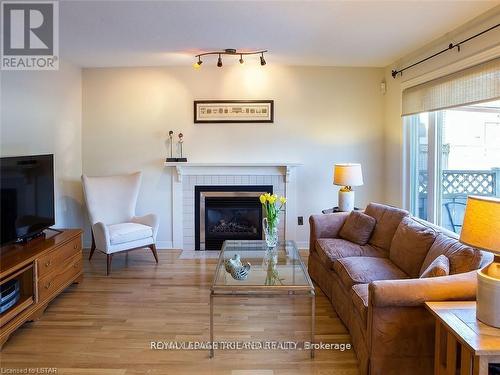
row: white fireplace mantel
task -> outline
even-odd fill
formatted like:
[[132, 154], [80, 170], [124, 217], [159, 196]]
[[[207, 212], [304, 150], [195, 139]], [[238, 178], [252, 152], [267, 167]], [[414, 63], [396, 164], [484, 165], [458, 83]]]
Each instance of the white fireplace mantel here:
[[[285, 240], [296, 240], [296, 216], [297, 212], [296, 205], [296, 169], [303, 164], [295, 162], [165, 162], [164, 167], [175, 170], [176, 175], [172, 174], [172, 231], [174, 248], [191, 250], [189, 240], [190, 236], [192, 207], [185, 204], [194, 204], [190, 185], [193, 179], [197, 180], [212, 179], [216, 176], [222, 177], [222, 184], [238, 184], [238, 181], [250, 181], [254, 179], [281, 180], [282, 193], [286, 196], [287, 200], [285, 215]], [[184, 181], [183, 176], [196, 176]]]
[[287, 182], [289, 182], [290, 175], [292, 172], [292, 168], [294, 168], [302, 165], [301, 163], [293, 162], [255, 162], [251, 163], [247, 162], [166, 162], [163, 164], [167, 167], [171, 167], [176, 169], [177, 178], [178, 182], [182, 182], [183, 175], [190, 175], [209, 174], [215, 171], [220, 174], [222, 169], [234, 175], [240, 175], [247, 174], [252, 171], [248, 169], [258, 170], [258, 174], [266, 174], [280, 172], [279, 169], [284, 168], [284, 172]]

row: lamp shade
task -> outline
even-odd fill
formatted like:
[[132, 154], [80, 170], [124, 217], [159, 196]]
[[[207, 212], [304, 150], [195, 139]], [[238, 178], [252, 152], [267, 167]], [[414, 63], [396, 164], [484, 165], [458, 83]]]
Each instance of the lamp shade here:
[[500, 198], [468, 196], [463, 224], [460, 237], [460, 241], [465, 244], [470, 246], [495, 253], [500, 255]]
[[359, 186], [363, 185], [362, 170], [360, 164], [350, 163], [345, 164], [334, 164], [333, 181], [333, 185], [348, 186]]

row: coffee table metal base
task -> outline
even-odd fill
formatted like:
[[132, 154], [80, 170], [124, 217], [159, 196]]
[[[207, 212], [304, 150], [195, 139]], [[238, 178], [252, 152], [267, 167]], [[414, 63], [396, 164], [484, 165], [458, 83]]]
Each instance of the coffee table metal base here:
[[281, 296], [298, 297], [309, 297], [311, 301], [311, 335], [310, 342], [311, 346], [310, 353], [310, 357], [314, 358], [315, 355], [314, 350], [315, 322], [315, 294], [314, 289], [307, 294], [290, 291], [286, 294], [282, 293], [277, 293], [255, 294], [241, 292], [235, 293], [236, 292], [218, 294], [211, 290], [210, 297], [210, 346], [209, 357], [212, 358], [214, 357], [214, 351], [213, 347], [214, 339], [214, 299], [217, 297], [248, 297], [250, 296], [259, 298], [260, 297], [267, 297], [271, 295]]

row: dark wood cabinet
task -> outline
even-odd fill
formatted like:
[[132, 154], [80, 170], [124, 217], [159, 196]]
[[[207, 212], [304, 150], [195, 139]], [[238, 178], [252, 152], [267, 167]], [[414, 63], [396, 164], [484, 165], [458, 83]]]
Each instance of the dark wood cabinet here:
[[24, 244], [13, 244], [0, 248], [0, 286], [17, 279], [19, 287], [19, 298], [15, 304], [0, 315], [0, 349], [14, 331], [25, 322], [38, 319], [43, 313], [48, 304], [72, 283], [81, 281], [83, 276], [82, 259], [82, 231], [78, 229], [68, 229], [59, 233], [47, 231], [47, 236], [36, 239]]

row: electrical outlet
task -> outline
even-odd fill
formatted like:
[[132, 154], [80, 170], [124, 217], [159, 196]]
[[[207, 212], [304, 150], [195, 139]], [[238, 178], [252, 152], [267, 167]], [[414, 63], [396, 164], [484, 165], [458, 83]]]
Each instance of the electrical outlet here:
[[298, 225], [303, 225], [303, 216], [299, 216], [298, 219]]

